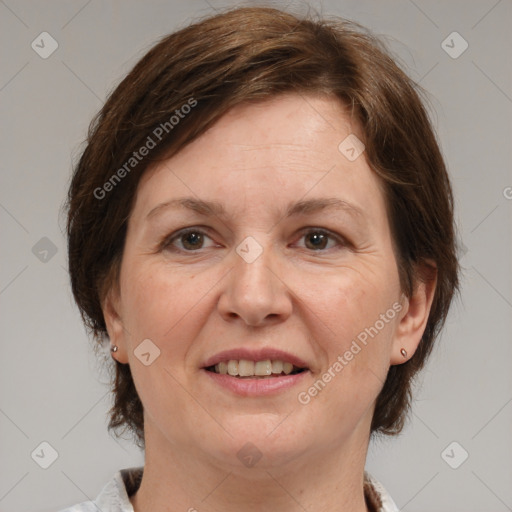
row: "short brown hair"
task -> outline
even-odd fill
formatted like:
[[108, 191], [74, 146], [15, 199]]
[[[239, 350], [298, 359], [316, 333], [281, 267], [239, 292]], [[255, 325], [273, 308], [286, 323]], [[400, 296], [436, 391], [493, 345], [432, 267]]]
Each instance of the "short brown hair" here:
[[[443, 159], [420, 95], [422, 91], [398, 66], [380, 41], [358, 24], [339, 18], [299, 17], [280, 10], [260, 7], [233, 9], [199, 21], [163, 38], [140, 61], [112, 93], [91, 124], [85, 149], [75, 167], [68, 195], [68, 252], [72, 291], [86, 325], [98, 340], [107, 335], [101, 302], [110, 288], [117, 285], [127, 226], [138, 183], [148, 166], [175, 154], [216, 122], [232, 107], [244, 103], [265, 100], [284, 92], [330, 95], [347, 104], [363, 131], [366, 160], [383, 184], [402, 290], [409, 297], [418, 279], [423, 279], [418, 270], [426, 260], [433, 261], [437, 268], [437, 284], [428, 322], [417, 351], [406, 363], [391, 367], [377, 401], [371, 428], [372, 433], [396, 434], [401, 431], [410, 405], [412, 379], [424, 364], [447, 315], [454, 292], [459, 288], [452, 191]], [[110, 412], [109, 429], [127, 428], [133, 432], [139, 445], [144, 446], [143, 407], [137, 394], [129, 366], [115, 361], [114, 404]], [[155, 132], [160, 126], [158, 145], [137, 162], [130, 160]], [[195, 106], [175, 124], [171, 119], [186, 104]]]

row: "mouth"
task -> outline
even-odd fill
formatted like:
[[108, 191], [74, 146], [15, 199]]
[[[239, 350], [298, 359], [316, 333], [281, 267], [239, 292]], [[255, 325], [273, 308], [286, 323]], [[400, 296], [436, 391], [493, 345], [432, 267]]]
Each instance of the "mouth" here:
[[256, 361], [245, 359], [226, 359], [215, 364], [204, 368], [206, 370], [210, 372], [222, 375], [228, 375], [240, 379], [270, 379], [283, 376], [294, 375], [301, 373], [307, 370], [308, 368], [295, 365], [288, 361], [267, 359]]
[[272, 347], [240, 347], [223, 351], [206, 359], [203, 363], [201, 369], [209, 379], [209, 383], [214, 385], [214, 389], [222, 389], [233, 396], [254, 397], [275, 396], [300, 385], [311, 373], [310, 365], [294, 354]]

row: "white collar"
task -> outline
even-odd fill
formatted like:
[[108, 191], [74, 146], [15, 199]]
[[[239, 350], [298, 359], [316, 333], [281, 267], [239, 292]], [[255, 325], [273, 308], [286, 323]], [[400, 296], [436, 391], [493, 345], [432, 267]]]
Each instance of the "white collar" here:
[[[114, 476], [103, 488], [95, 500], [81, 503], [60, 512], [99, 512], [135, 512], [129, 498], [138, 488], [140, 484], [143, 472], [143, 467], [133, 467], [118, 471]], [[380, 482], [365, 471], [364, 475], [365, 483], [365, 496], [374, 506], [378, 506], [377, 512], [399, 512], [398, 508], [386, 490]]]

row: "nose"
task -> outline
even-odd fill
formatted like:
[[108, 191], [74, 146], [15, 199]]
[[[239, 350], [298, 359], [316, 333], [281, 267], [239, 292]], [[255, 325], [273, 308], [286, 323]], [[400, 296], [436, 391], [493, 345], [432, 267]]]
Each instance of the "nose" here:
[[253, 261], [245, 259], [235, 251], [233, 253], [234, 267], [223, 282], [224, 287], [218, 305], [218, 309], [222, 317], [229, 322], [242, 321], [248, 326], [257, 327], [285, 321], [292, 313], [292, 294], [284, 278], [282, 267], [269, 247], [265, 247], [260, 255]]

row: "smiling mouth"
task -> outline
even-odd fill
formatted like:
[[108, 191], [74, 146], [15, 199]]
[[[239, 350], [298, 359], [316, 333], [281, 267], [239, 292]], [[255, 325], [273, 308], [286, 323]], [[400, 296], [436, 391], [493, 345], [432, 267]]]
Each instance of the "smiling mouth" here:
[[205, 368], [206, 370], [214, 373], [228, 375], [233, 377], [245, 379], [250, 378], [270, 378], [297, 374], [307, 370], [307, 368], [301, 368], [293, 365], [292, 363], [279, 360], [272, 360], [254, 361], [241, 359], [243, 360], [233, 360], [223, 361], [211, 366]]

